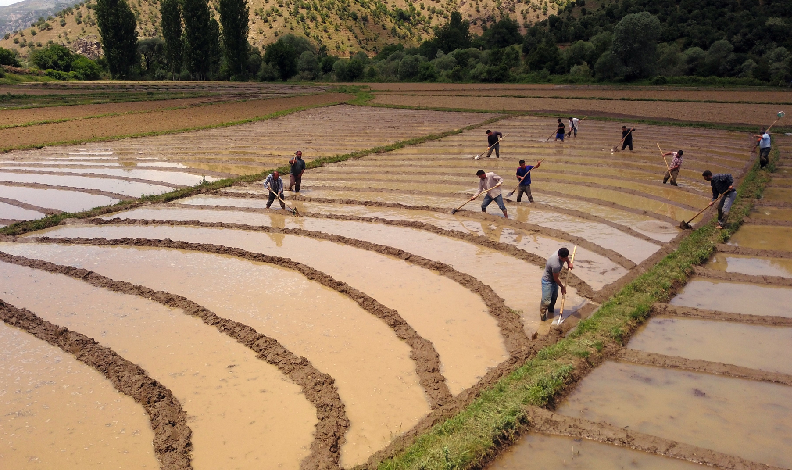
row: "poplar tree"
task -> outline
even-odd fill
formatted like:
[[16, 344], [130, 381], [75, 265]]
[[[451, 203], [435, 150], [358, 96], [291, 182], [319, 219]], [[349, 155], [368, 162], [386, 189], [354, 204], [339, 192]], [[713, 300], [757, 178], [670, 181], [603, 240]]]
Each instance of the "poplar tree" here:
[[222, 40], [223, 50], [228, 68], [231, 76], [243, 78], [247, 72], [248, 47], [249, 19], [249, 8], [246, 0], [219, 0], [219, 7], [220, 21], [222, 28]]
[[138, 61], [136, 19], [126, 0], [98, 0], [94, 9], [105, 55], [111, 74], [114, 78], [128, 78], [131, 74]]
[[213, 41], [212, 18], [208, 5], [207, 0], [183, 0], [182, 7], [182, 14], [184, 22], [184, 62], [188, 70], [194, 79], [202, 80], [207, 79], [211, 70]]
[[180, 0], [163, 0], [161, 6], [161, 26], [165, 43], [165, 52], [166, 60], [170, 71], [175, 77], [181, 70], [183, 57], [182, 18]]

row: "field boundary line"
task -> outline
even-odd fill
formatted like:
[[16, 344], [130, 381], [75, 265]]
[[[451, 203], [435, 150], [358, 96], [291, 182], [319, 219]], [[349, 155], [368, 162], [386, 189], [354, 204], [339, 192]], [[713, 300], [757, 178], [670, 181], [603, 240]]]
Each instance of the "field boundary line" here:
[[2, 176], [0, 176], [0, 186], [20, 187], [24, 187], [42, 189], [52, 189], [65, 191], [78, 192], [88, 194], [99, 195], [121, 200], [132, 200], [135, 198], [131, 196], [98, 189], [74, 187], [68, 186], [47, 184], [41, 183], [8, 181], [2, 180]]
[[653, 305], [650, 312], [654, 316], [666, 316], [730, 322], [757, 325], [780, 326], [792, 327], [792, 318], [766, 315], [756, 315], [726, 312], [714, 310], [702, 309], [691, 307], [678, 306], [660, 302]]

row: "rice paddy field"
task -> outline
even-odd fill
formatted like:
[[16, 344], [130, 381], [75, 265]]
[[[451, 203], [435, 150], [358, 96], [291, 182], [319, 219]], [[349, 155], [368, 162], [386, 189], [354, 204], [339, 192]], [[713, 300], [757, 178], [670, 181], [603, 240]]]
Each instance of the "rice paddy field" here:
[[[488, 85], [372, 84], [366, 103], [349, 87], [240, 84], [77, 84], [16, 86], [0, 117], [5, 153], [0, 154], [0, 459], [1, 468], [324, 469], [355, 468], [448, 468], [455, 456], [427, 454], [405, 465], [396, 462], [427, 434], [487, 394], [529, 360], [576, 331], [580, 323], [679, 247], [691, 232], [679, 227], [709, 205], [712, 193], [701, 172], [731, 173], [736, 186], [755, 172], [752, 134], [739, 126], [768, 126], [792, 95], [778, 90], [716, 90]], [[654, 304], [644, 325], [546, 407], [523, 406], [530, 420], [472, 465], [496, 469], [596, 468], [792, 468], [792, 359], [787, 348], [792, 337], [792, 185], [789, 137], [777, 129], [775, 173], [741, 228], [663, 302]], [[561, 272], [570, 289], [547, 321], [540, 320], [541, 279], [547, 258], [562, 247], [575, 248], [574, 269]], [[283, 168], [298, 149], [308, 165], [299, 192], [285, 191], [286, 210], [270, 204], [262, 180], [276, 168]], [[500, 175], [507, 219], [494, 203], [482, 211], [482, 196], [457, 209], [479, 192], [478, 169]], [[533, 202], [516, 199], [518, 160], [541, 164], [531, 172]], [[660, 151], [685, 150], [678, 187], [662, 183], [667, 166]], [[581, 119], [577, 135], [555, 141], [556, 119], [571, 114]], [[503, 133], [498, 155], [486, 157], [488, 129]], [[634, 127], [634, 149], [621, 148], [621, 125]], [[690, 223], [697, 228], [710, 222], [712, 210]]]

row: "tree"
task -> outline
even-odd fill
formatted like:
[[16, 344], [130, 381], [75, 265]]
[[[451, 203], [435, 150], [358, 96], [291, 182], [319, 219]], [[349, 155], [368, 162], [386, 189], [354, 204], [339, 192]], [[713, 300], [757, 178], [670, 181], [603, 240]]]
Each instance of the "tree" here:
[[94, 10], [102, 41], [105, 56], [111, 75], [115, 78], [128, 78], [138, 62], [137, 49], [137, 36], [135, 15], [130, 8], [126, 0], [97, 0]]
[[249, 9], [246, 0], [219, 0], [219, 10], [222, 29], [222, 38], [223, 50], [228, 68], [231, 76], [243, 77], [247, 75], [248, 44], [247, 40], [249, 31]]
[[6, 65], [10, 66], [19, 67], [20, 65], [18, 60], [16, 51], [11, 50], [0, 47], [0, 65]]
[[181, 4], [179, 0], [163, 0], [161, 6], [161, 23], [162, 35], [165, 42], [165, 57], [169, 71], [174, 76], [181, 72], [183, 56], [183, 37]]
[[286, 80], [297, 74], [297, 55], [293, 46], [282, 38], [277, 41], [266, 46], [264, 58], [264, 62], [278, 69], [281, 80]]
[[59, 44], [52, 44], [44, 48], [37, 49], [30, 54], [29, 61], [41, 70], [55, 70], [64, 72], [68, 72], [72, 70], [72, 63], [74, 60], [74, 54], [67, 48]]
[[155, 73], [164, 66], [165, 58], [165, 43], [163, 39], [159, 38], [149, 38], [138, 41], [138, 51], [142, 60], [142, 68], [144, 73], [153, 77]]
[[648, 77], [654, 75], [657, 59], [657, 43], [661, 30], [661, 25], [657, 17], [645, 11], [640, 13], [627, 14], [615, 27], [612, 48], [612, 52], [624, 67], [624, 77], [628, 79], [635, 79]]
[[188, 71], [194, 79], [208, 79], [212, 64], [212, 35], [211, 14], [206, 0], [182, 0], [182, 13], [184, 24], [184, 61]]
[[519, 32], [519, 25], [516, 20], [513, 20], [508, 17], [505, 17], [494, 24], [483, 32], [482, 36], [485, 46], [489, 49], [502, 49], [514, 44], [520, 44], [523, 39]]
[[453, 11], [450, 16], [449, 22], [441, 27], [435, 29], [435, 36], [433, 42], [437, 49], [441, 50], [446, 53], [459, 49], [465, 49], [470, 47], [471, 41], [471, 37], [469, 29], [470, 24], [469, 21], [463, 20], [461, 14], [457, 11]]

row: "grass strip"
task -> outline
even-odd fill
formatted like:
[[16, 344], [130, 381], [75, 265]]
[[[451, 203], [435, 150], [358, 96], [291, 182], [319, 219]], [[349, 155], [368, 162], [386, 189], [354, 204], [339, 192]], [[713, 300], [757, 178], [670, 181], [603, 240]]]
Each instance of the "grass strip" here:
[[[77, 213], [61, 213], [49, 215], [41, 219], [19, 222], [0, 229], [0, 235], [18, 236], [33, 231], [41, 230], [55, 226], [67, 219], [77, 219], [98, 217], [111, 213], [131, 209], [147, 203], [165, 203], [175, 200], [211, 192], [230, 187], [236, 184], [253, 182], [261, 180], [274, 171], [278, 171], [282, 174], [287, 174], [290, 170], [289, 166], [282, 166], [255, 174], [223, 179], [212, 182], [205, 181], [198, 185], [179, 189], [159, 195], [143, 196], [137, 199], [121, 201], [113, 205], [98, 207], [90, 210]], [[462, 128], [405, 140], [399, 141], [389, 145], [381, 146], [334, 156], [319, 158], [306, 163], [306, 170], [321, 167], [327, 164], [342, 162], [348, 160], [361, 158], [368, 155], [389, 152], [406, 147], [440, 139], [465, 132], [497, 121], [507, 116], [498, 116]], [[288, 114], [296, 110], [290, 110], [273, 114], [279, 116]], [[327, 106], [318, 105], [312, 107]]]
[[[433, 469], [440, 470], [478, 468], [492, 458], [499, 448], [515, 438], [526, 421], [526, 408], [530, 406], [544, 407], [552, 404], [576, 383], [586, 371], [606, 358], [609, 351], [618, 350], [641, 323], [647, 320], [653, 303], [668, 301], [678, 287], [686, 283], [695, 266], [707, 261], [713, 253], [716, 245], [725, 241], [737, 230], [770, 179], [770, 173], [759, 169], [757, 162], [747, 174], [738, 190], [738, 196], [730, 214], [730, 226], [722, 230], [716, 230], [714, 220], [694, 231], [682, 241], [678, 248], [645, 273], [626, 286], [600, 307], [595, 314], [583, 321], [564, 339], [539, 351], [536, 356], [486, 391], [458, 414], [436, 425], [400, 453], [377, 464], [380, 470]], [[770, 171], [779, 157], [779, 151], [775, 148]]]

